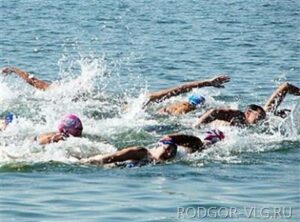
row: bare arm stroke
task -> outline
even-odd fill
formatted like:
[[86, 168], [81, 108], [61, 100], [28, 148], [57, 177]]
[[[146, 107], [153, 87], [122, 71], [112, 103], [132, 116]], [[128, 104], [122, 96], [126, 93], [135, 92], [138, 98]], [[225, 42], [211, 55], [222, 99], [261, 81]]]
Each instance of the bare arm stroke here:
[[281, 84], [273, 93], [266, 103], [264, 107], [264, 110], [267, 112], [271, 112], [275, 113], [277, 110], [277, 109], [284, 99], [288, 93], [296, 96], [300, 96], [300, 89], [297, 87], [291, 84], [286, 82], [286, 83]]
[[178, 134], [170, 134], [163, 137], [162, 140], [169, 140], [167, 139], [174, 141], [177, 145], [182, 146], [190, 153], [191, 153], [203, 150], [205, 148], [204, 145], [201, 140], [197, 137], [192, 135]]
[[38, 89], [42, 90], [46, 90], [51, 85], [44, 81], [40, 80], [26, 72], [18, 68], [12, 67], [6, 67], [2, 69], [2, 73], [7, 74], [15, 73], [16, 74], [21, 78], [23, 79], [29, 84]]
[[177, 86], [151, 93], [147, 95], [149, 99], [146, 104], [146, 105], [151, 102], [160, 102], [171, 97], [176, 96], [180, 94], [188, 92], [195, 88], [199, 88], [211, 86], [220, 88], [224, 87], [223, 84], [230, 81], [230, 77], [226, 75], [221, 75], [216, 77], [209, 80], [202, 80], [198, 81], [190, 82]]
[[202, 124], [207, 124], [212, 122], [215, 120], [220, 120], [228, 122], [230, 122], [234, 120], [238, 120], [241, 121], [242, 124], [244, 120], [244, 113], [238, 110], [228, 109], [212, 109], [210, 110], [209, 110], [201, 116], [198, 119], [194, 127], [198, 127]]
[[147, 149], [140, 147], [130, 147], [120, 150], [115, 152], [115, 153], [103, 156], [97, 155], [99, 156], [89, 158], [83, 161], [86, 163], [94, 164], [99, 165], [107, 164], [112, 163], [120, 162], [130, 160], [134, 160], [138, 161], [143, 159], [144, 158], [148, 155], [148, 153]]

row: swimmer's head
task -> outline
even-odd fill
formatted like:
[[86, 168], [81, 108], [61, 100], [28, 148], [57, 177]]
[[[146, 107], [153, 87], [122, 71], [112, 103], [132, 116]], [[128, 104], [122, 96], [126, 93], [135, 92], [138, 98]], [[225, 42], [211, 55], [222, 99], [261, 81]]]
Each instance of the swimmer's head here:
[[246, 120], [249, 124], [253, 124], [256, 123], [261, 120], [266, 118], [266, 113], [262, 107], [254, 104], [248, 105], [245, 111], [245, 114]]
[[1, 118], [0, 121], [0, 131], [5, 130], [8, 125], [13, 121], [14, 117], [14, 116], [13, 114], [9, 112], [10, 113], [8, 113], [3, 117], [5, 118]]
[[160, 150], [160, 154], [158, 158], [161, 160], [169, 160], [175, 158], [175, 157], [177, 153], [177, 144], [172, 140], [164, 139], [159, 141], [156, 147], [156, 149], [158, 149]]
[[4, 118], [5, 124], [7, 125], [13, 121], [14, 117], [13, 113], [10, 112], [6, 114]]
[[83, 128], [81, 120], [76, 115], [72, 114], [67, 114], [61, 119], [58, 125], [58, 128], [59, 132], [64, 134], [67, 136], [71, 135], [75, 137], [80, 137], [82, 133]]
[[205, 132], [204, 136], [204, 140], [206, 143], [207, 144], [213, 144], [218, 142], [224, 139], [225, 137], [224, 133], [221, 131], [217, 129], [212, 129], [214, 130], [210, 130], [206, 132]]
[[205, 99], [204, 97], [200, 95], [194, 95], [196, 94], [189, 96], [188, 99], [189, 104], [195, 106], [201, 106], [203, 103], [204, 105]]

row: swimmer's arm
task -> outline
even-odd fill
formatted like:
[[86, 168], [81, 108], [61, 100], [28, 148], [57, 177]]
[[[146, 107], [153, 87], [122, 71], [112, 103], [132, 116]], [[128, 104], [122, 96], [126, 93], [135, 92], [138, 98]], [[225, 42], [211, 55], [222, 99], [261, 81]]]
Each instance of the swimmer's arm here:
[[298, 96], [300, 96], [300, 88], [297, 87], [289, 83], [283, 83], [277, 88], [266, 103], [264, 107], [264, 110], [267, 112], [271, 112], [276, 113], [278, 106], [281, 104], [287, 93]]
[[6, 125], [4, 120], [0, 120], [0, 131], [2, 131], [6, 129]]
[[84, 163], [86, 163], [98, 165], [113, 163], [126, 161], [129, 160], [134, 160], [138, 161], [144, 159], [148, 154], [148, 153], [147, 149], [140, 147], [128, 147], [130, 148], [125, 148], [112, 154], [104, 156], [95, 157], [91, 157], [84, 161]]
[[32, 76], [28, 73], [20, 69], [13, 67], [7, 67], [2, 69], [2, 73], [7, 74], [13, 73], [17, 74], [20, 78], [24, 79], [27, 83], [38, 89], [42, 90], [46, 90], [51, 85], [47, 83]]
[[146, 105], [151, 102], [160, 102], [173, 96], [176, 96], [180, 94], [188, 92], [195, 88], [200, 88], [210, 86], [222, 88], [220, 87], [224, 87], [223, 84], [230, 81], [230, 77], [225, 75], [221, 75], [209, 80], [200, 81], [196, 81], [187, 83], [174, 87], [167, 89], [162, 90], [157, 92], [151, 93], [147, 95], [149, 99]]
[[177, 144], [177, 145], [182, 146], [190, 153], [192, 153], [203, 150], [205, 148], [204, 145], [201, 140], [197, 137], [192, 135], [178, 134], [170, 134], [166, 136], [161, 139], [164, 140], [169, 139], [173, 141]]
[[46, 144], [58, 142], [62, 140], [64, 140], [64, 138], [63, 134], [59, 133], [46, 133], [48, 134], [44, 134], [37, 137], [37, 140], [40, 145], [44, 145]]
[[230, 122], [234, 119], [240, 120], [241, 122], [242, 123], [243, 123], [244, 115], [244, 113], [238, 110], [228, 109], [212, 109], [210, 110], [209, 110], [201, 116], [198, 119], [194, 127], [200, 127], [200, 125], [205, 124], [207, 124], [212, 122], [215, 120], [220, 120], [228, 122]]

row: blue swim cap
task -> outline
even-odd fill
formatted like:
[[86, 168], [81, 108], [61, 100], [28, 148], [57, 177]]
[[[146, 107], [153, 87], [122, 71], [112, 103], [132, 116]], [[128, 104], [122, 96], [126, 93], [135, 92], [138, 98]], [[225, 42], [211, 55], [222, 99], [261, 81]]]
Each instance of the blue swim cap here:
[[14, 117], [13, 113], [10, 112], [6, 114], [4, 118], [5, 122], [6, 126], [7, 125], [12, 122]]
[[199, 95], [192, 95], [188, 97], [188, 100], [189, 104], [196, 106], [201, 105], [205, 102], [205, 98], [203, 96]]

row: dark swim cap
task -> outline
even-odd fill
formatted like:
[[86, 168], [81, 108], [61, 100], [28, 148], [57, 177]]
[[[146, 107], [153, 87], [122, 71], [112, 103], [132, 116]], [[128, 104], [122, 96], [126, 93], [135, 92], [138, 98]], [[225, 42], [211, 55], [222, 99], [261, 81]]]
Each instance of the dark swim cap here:
[[6, 126], [7, 125], [13, 121], [14, 117], [13, 113], [10, 112], [6, 114], [4, 118], [5, 122]]

